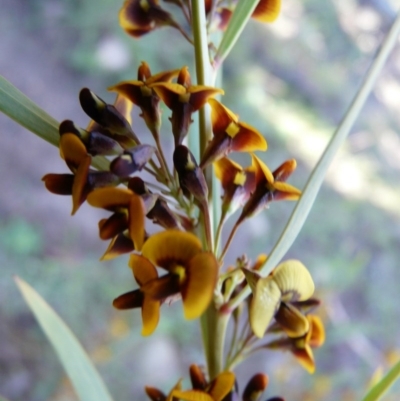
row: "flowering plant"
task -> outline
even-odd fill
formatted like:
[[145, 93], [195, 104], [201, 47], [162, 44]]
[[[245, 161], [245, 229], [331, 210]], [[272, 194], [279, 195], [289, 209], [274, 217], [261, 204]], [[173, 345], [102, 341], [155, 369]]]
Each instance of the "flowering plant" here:
[[[118, 309], [140, 309], [142, 320], [142, 336], [149, 336], [157, 329], [161, 312], [167, 303], [181, 302], [185, 319], [200, 319], [205, 361], [196, 361], [189, 368], [191, 388], [183, 387], [179, 380], [172, 389], [144, 388], [150, 400], [220, 401], [238, 399], [259, 400], [274, 373], [254, 372], [243, 389], [238, 389], [233, 369], [253, 353], [268, 350], [289, 350], [297, 362], [311, 374], [316, 370], [314, 350], [324, 344], [325, 326], [317, 311], [320, 300], [314, 297], [314, 282], [308, 270], [299, 260], [283, 259], [306, 219], [333, 156], [345, 138], [397, 36], [399, 22], [395, 23], [360, 91], [302, 191], [287, 182], [296, 169], [296, 160], [289, 158], [272, 170], [262, 160], [268, 141], [259, 129], [244, 121], [224, 104], [223, 95], [229, 90], [216, 87], [217, 77], [226, 58], [250, 18], [266, 23], [273, 23], [280, 13], [280, 0], [240, 0], [236, 1], [198, 0], [126, 0], [119, 14], [120, 26], [136, 40], [157, 29], [174, 28], [194, 47], [196, 85], [187, 66], [178, 66], [173, 70], [153, 73], [145, 60], [139, 65], [136, 79], [117, 83], [108, 89], [116, 93], [115, 104], [109, 104], [88, 88], [83, 88], [78, 96], [81, 106], [90, 119], [86, 128], [78, 127], [71, 119], [57, 123], [22, 96], [7, 82], [1, 81], [1, 110], [38, 135], [58, 146], [69, 172], [60, 174], [48, 173], [43, 178], [45, 187], [54, 194], [72, 196], [72, 214], [77, 213], [84, 202], [112, 213], [98, 223], [100, 239], [110, 242], [101, 260], [109, 260], [128, 253], [135, 288], [121, 295], [116, 294], [112, 305]], [[111, 400], [108, 392], [84, 355], [63, 325], [30, 287], [18, 278], [18, 285], [59, 354], [81, 399]], [[274, 201], [293, 201], [296, 206], [281, 237], [268, 255], [250, 255], [243, 249], [232, 249], [232, 241], [244, 222], [267, 209], [272, 214]], [[378, 399], [400, 372], [398, 363], [363, 399]], [[161, 104], [171, 110], [168, 147], [162, 143]], [[138, 107], [149, 132], [138, 134], [131, 116], [132, 107]], [[90, 379], [75, 374], [71, 350], [76, 353]], [[243, 166], [233, 159], [237, 151], [247, 154], [249, 166]], [[230, 229], [226, 222], [236, 212], [237, 217]], [[228, 253], [236, 259], [233, 265], [225, 263]], [[199, 124], [196, 128], [192, 121], [197, 112]], [[270, 401], [284, 398], [268, 395]], [[171, 13], [164, 3], [171, 3]]]

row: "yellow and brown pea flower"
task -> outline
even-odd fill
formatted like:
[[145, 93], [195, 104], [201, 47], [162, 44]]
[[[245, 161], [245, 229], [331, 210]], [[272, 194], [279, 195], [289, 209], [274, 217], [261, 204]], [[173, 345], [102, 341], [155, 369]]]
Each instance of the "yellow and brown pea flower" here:
[[306, 318], [309, 324], [309, 330], [304, 335], [297, 337], [286, 337], [272, 341], [264, 345], [265, 348], [272, 349], [286, 349], [291, 351], [301, 365], [311, 374], [315, 372], [315, 362], [312, 349], [315, 348], [321, 347], [325, 341], [325, 329], [322, 321], [317, 315], [310, 314], [306, 316]]
[[[281, 0], [260, 0], [257, 5], [252, 15], [252, 18], [260, 22], [265, 23], [270, 23], [275, 21], [278, 17], [280, 13], [281, 5]], [[213, 22], [213, 26], [217, 26], [219, 30], [224, 30], [227, 26], [233, 13], [234, 8], [230, 7], [230, 8], [222, 6], [224, 7], [217, 7], [215, 11], [214, 18], [218, 18], [218, 23]], [[206, 1], [206, 11], [207, 15], [210, 12], [212, 3], [211, 1]]]
[[314, 291], [314, 283], [310, 274], [305, 266], [300, 262], [296, 260], [289, 260], [282, 263], [278, 266], [266, 277], [261, 277], [256, 271], [243, 269], [246, 279], [252, 290], [252, 296], [249, 313], [250, 323], [253, 332], [257, 337], [262, 338], [271, 322], [273, 317], [289, 337], [296, 338], [305, 335], [309, 329], [309, 322], [296, 303], [308, 300], [312, 295]]
[[128, 188], [118, 188], [107, 187], [94, 190], [88, 195], [87, 200], [91, 206], [105, 209], [114, 212], [108, 219], [102, 219], [99, 223], [99, 230], [100, 238], [105, 240], [113, 238], [127, 230], [132, 241], [135, 250], [140, 251], [144, 242], [145, 236], [145, 225], [146, 204], [148, 209], [148, 204], [154, 202], [151, 198], [145, 203], [141, 197]]
[[207, 101], [211, 107], [211, 115], [212, 127], [214, 136], [208, 145], [202, 157], [200, 164], [201, 168], [207, 167], [207, 165], [232, 152], [244, 152], [265, 151], [267, 148], [267, 142], [258, 130], [244, 122], [240, 122], [238, 116], [215, 99], [211, 99]]
[[[203, 371], [198, 365], [194, 364], [190, 366], [190, 376], [192, 389], [186, 390], [182, 390], [181, 380], [178, 382], [167, 396], [159, 389], [152, 387], [145, 387], [146, 393], [152, 401], [170, 401], [178, 399], [184, 401], [240, 401], [258, 401], [268, 385], [268, 376], [261, 373], [256, 374], [249, 380], [240, 398], [234, 373], [229, 371], [222, 372], [210, 381], [207, 380]], [[265, 401], [284, 401], [281, 397], [273, 397]]]
[[221, 182], [224, 193], [222, 203], [222, 214], [221, 219], [222, 221], [227, 217], [245, 204], [254, 190], [256, 181], [255, 180], [255, 170], [254, 166], [250, 166], [244, 169], [237, 163], [225, 157], [224, 157], [214, 162], [214, 171], [216, 176]]
[[47, 174], [42, 178], [47, 189], [54, 194], [65, 195], [72, 195], [73, 206], [72, 207], [72, 214], [73, 216], [86, 199], [88, 194], [95, 188], [118, 185], [121, 181], [119, 177], [112, 173], [107, 171], [97, 171], [90, 169], [92, 159], [80, 138], [75, 134], [71, 132], [61, 133], [60, 142], [60, 154], [73, 174]]
[[121, 10], [120, 9], [119, 19], [121, 27], [130, 35], [136, 38], [138, 38], [162, 26], [171, 26], [179, 29], [180, 27], [173, 18], [171, 14], [164, 10], [159, 4], [159, 0], [126, 0]]
[[221, 89], [200, 85], [192, 85], [190, 75], [187, 67], [183, 67], [180, 71], [177, 79], [177, 83], [165, 82], [156, 83], [151, 86], [157, 94], [172, 111], [171, 119], [172, 129], [175, 141], [175, 147], [181, 144], [188, 133], [189, 127], [192, 122], [191, 115], [200, 109], [212, 97], [225, 92]]
[[255, 170], [255, 188], [253, 193], [244, 206], [241, 214], [236, 224], [238, 225], [246, 219], [253, 216], [263, 209], [267, 207], [271, 201], [284, 200], [296, 200], [301, 196], [301, 191], [293, 186], [284, 182], [296, 168], [296, 161], [293, 159], [285, 162], [272, 173], [266, 165], [256, 156], [252, 154], [252, 165]]
[[[155, 330], [159, 319], [159, 307], [162, 302], [180, 295], [182, 297], [184, 314], [187, 319], [194, 319], [200, 317], [211, 302], [218, 272], [218, 264], [213, 254], [209, 252], [203, 252], [201, 243], [195, 235], [185, 232], [174, 230], [168, 230], [155, 234], [148, 238], [141, 249], [141, 255], [133, 254], [131, 255], [129, 264], [140, 287], [139, 289], [120, 296], [114, 302], [114, 306], [119, 309], [142, 308], [143, 330], [144, 335], [149, 335]], [[156, 266], [168, 271], [166, 275], [159, 277], [157, 273]]]
[[[142, 335], [147, 336], [153, 333], [159, 323], [161, 301], [154, 299], [140, 290], [140, 288], [124, 294], [115, 299], [113, 302], [114, 307], [118, 309], [124, 309], [141, 308], [142, 314], [142, 323], [143, 321]], [[156, 269], [150, 261], [144, 257], [136, 254], [131, 254], [129, 262], [129, 266], [132, 270], [135, 279], [140, 287], [153, 280], [158, 278], [158, 274]]]
[[154, 138], [158, 138], [160, 126], [161, 126], [161, 112], [159, 106], [160, 98], [152, 88], [151, 85], [162, 82], [168, 82], [174, 77], [178, 75], [179, 70], [164, 71], [154, 75], [152, 75], [149, 67], [146, 62], [142, 62], [138, 70], [138, 80], [124, 81], [109, 88], [109, 90], [114, 91], [124, 96], [141, 109], [141, 115]]
[[[98, 188], [118, 185], [125, 180], [111, 171], [96, 171], [89, 168], [92, 161], [91, 156], [102, 155], [113, 155], [118, 154], [131, 147], [136, 145], [138, 141], [130, 126], [130, 116], [131, 106], [126, 99], [121, 96], [117, 96], [114, 106], [106, 103], [87, 88], [83, 88], [79, 96], [82, 108], [92, 118], [86, 130], [78, 127], [71, 120], [66, 120], [61, 123], [59, 128], [60, 138], [60, 156], [64, 159], [72, 174], [48, 174], [43, 177], [46, 188], [51, 192], [63, 195], [72, 195], [73, 202], [72, 215], [76, 212], [91, 191]], [[144, 163], [143, 150], [140, 161]]]

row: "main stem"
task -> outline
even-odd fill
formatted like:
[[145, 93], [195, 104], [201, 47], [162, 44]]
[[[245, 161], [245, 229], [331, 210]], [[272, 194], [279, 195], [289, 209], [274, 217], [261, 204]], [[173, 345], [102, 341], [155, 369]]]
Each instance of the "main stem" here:
[[[215, 308], [213, 301], [201, 318], [201, 327], [204, 349], [210, 380], [217, 376], [223, 370], [223, 356], [226, 328], [230, 315], [222, 314]], [[216, 74], [210, 62], [208, 47], [208, 42], [207, 25], [204, 0], [192, 0], [192, 26], [194, 42], [195, 59], [197, 80], [198, 85], [214, 86]], [[210, 113], [207, 107], [203, 107], [199, 112], [199, 136], [198, 140], [200, 157], [204, 152], [207, 145], [212, 136], [212, 130]], [[208, 203], [209, 213], [214, 222], [214, 229], [216, 216], [215, 209], [212, 207], [215, 202], [213, 202], [215, 195], [213, 189], [215, 185], [211, 166], [204, 171], [209, 191], [209, 197], [210, 201]], [[212, 248], [214, 248], [213, 239], [212, 240]]]

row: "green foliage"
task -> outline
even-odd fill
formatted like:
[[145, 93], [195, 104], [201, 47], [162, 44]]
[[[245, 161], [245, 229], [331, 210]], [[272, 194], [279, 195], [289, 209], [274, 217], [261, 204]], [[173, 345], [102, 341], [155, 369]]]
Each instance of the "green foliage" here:
[[70, 378], [81, 401], [89, 401], [93, 400], [104, 401], [112, 401], [110, 396], [100, 377], [80, 344], [71, 331], [54, 311], [40, 296], [36, 291], [21, 279], [16, 278], [16, 282], [28, 305], [31, 309], [46, 335], [56, 351], [65, 370]]

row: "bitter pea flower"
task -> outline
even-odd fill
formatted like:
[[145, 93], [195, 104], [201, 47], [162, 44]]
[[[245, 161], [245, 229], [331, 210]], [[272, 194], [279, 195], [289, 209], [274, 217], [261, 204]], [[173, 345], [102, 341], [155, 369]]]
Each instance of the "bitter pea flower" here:
[[201, 159], [200, 166], [203, 168], [222, 157], [227, 155], [231, 152], [244, 152], [265, 151], [267, 148], [267, 142], [260, 132], [253, 127], [246, 123], [240, 122], [238, 116], [218, 101], [211, 98], [208, 102], [211, 107], [211, 115], [212, 127], [214, 136], [208, 145]]
[[187, 134], [192, 121], [191, 117], [193, 113], [199, 110], [212, 96], [225, 93], [222, 89], [200, 85], [192, 85], [190, 75], [187, 67], [183, 67], [180, 71], [177, 79], [177, 83], [165, 82], [156, 83], [151, 86], [157, 94], [172, 111], [171, 120], [173, 134], [175, 141], [175, 147], [181, 144]]
[[203, 252], [200, 240], [193, 234], [176, 230], [168, 230], [154, 234], [148, 238], [142, 248], [142, 256], [146, 258], [154, 265], [166, 270], [168, 274], [148, 282], [141, 287], [141, 291], [154, 299], [161, 300], [180, 293], [182, 297], [184, 314], [187, 319], [194, 319], [201, 316], [211, 301], [218, 274], [218, 264], [214, 255], [210, 252]]
[[243, 269], [246, 279], [252, 290], [252, 296], [249, 315], [251, 328], [257, 337], [262, 338], [264, 335], [270, 323], [274, 317], [278, 323], [289, 336], [294, 338], [302, 336], [308, 332], [309, 328], [309, 322], [297, 307], [291, 302], [308, 300], [314, 292], [314, 283], [310, 274], [305, 266], [300, 262], [296, 260], [289, 260], [282, 263], [278, 266], [266, 277], [261, 277], [257, 272], [247, 269]]

